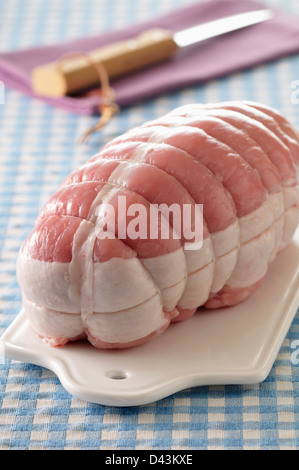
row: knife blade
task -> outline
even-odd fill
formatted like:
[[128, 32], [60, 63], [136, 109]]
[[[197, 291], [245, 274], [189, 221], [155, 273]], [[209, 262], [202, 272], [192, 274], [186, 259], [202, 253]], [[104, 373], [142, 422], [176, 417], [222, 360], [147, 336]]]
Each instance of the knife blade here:
[[219, 36], [269, 20], [274, 16], [270, 9], [265, 9], [263, 10], [253, 11], [235, 15], [194, 26], [174, 34], [174, 40], [179, 47], [184, 47], [210, 39]]
[[89, 55], [90, 61], [83, 57], [70, 58], [58, 67], [56, 62], [39, 66], [32, 71], [31, 78], [33, 91], [38, 94], [50, 97], [59, 97], [73, 94], [91, 87], [99, 85], [99, 72], [93, 64], [101, 64], [105, 69], [110, 80], [141, 69], [168, 59], [180, 49], [245, 28], [270, 20], [273, 16], [271, 9], [262, 9], [243, 13], [218, 19], [191, 27], [173, 34], [167, 30], [156, 28], [145, 31], [135, 38], [111, 44], [90, 52]]

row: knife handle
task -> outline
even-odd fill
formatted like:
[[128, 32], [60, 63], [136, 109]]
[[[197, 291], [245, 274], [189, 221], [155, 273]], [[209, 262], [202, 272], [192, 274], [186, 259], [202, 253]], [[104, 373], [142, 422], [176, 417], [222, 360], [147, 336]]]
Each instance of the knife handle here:
[[[178, 47], [169, 31], [161, 29], [151, 29], [142, 33], [134, 39], [114, 43], [89, 53], [90, 57], [94, 63], [103, 65], [110, 79], [118, 77], [167, 59], [175, 53]], [[99, 76], [97, 70], [83, 57], [68, 59], [58, 69], [57, 62], [52, 63], [40, 66], [34, 69], [31, 76], [33, 91], [38, 94], [51, 97], [59, 97], [75, 93], [93, 86], [99, 85]]]

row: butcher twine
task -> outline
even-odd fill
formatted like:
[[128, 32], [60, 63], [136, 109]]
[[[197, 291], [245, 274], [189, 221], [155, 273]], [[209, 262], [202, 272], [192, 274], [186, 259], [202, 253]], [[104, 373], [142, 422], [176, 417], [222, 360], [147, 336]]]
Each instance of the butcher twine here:
[[84, 143], [93, 132], [98, 131], [109, 122], [114, 115], [119, 112], [119, 108], [115, 100], [115, 90], [110, 86], [109, 77], [105, 67], [100, 63], [94, 61], [88, 53], [78, 52], [80, 51], [68, 53], [63, 55], [57, 60], [56, 65], [59, 72], [63, 75], [63, 66], [68, 60], [81, 57], [85, 59], [98, 73], [100, 86], [99, 91], [99, 106], [100, 118], [98, 122], [84, 133], [79, 140], [78, 143]]

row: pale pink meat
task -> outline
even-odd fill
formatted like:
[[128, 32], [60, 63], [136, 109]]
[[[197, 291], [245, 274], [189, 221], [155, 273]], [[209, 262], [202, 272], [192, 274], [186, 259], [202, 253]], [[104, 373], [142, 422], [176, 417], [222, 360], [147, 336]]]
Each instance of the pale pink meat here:
[[[183, 107], [178, 109], [179, 114], [186, 117], [196, 116], [202, 113], [220, 118], [239, 129], [244, 130], [256, 143], [262, 147], [272, 161], [278, 168], [284, 183], [293, 184], [296, 182], [296, 166], [293, 155], [283, 141], [259, 120], [253, 118], [249, 115], [228, 108], [235, 108], [236, 106], [233, 102], [231, 106], [227, 105], [222, 106], [222, 104], [218, 105], [214, 104], [206, 105], [199, 105], [189, 106], [185, 113]], [[177, 113], [174, 110], [173, 114]]]
[[[152, 204], [166, 204], [169, 208], [176, 203], [182, 212], [184, 204], [194, 205], [195, 202], [188, 192], [175, 177], [153, 165], [148, 165], [144, 163], [124, 160], [122, 161], [99, 159], [88, 163], [72, 173], [61, 185], [66, 186], [70, 184], [95, 181], [99, 181], [127, 188], [142, 196]], [[208, 298], [212, 283], [215, 268], [214, 263], [214, 255], [210, 239], [210, 235], [205, 221], [203, 219], [203, 241], [207, 247], [208, 251], [206, 254], [201, 246], [196, 253], [193, 249], [191, 254], [185, 249], [185, 254], [187, 266], [187, 277], [184, 290], [185, 294], [184, 298], [187, 303], [181, 302], [181, 305], [176, 307], [179, 314], [176, 318], [177, 321], [186, 315], [186, 306], [193, 308], [192, 313], [195, 313], [197, 306], [205, 303]], [[197, 289], [197, 295], [192, 299], [188, 298], [188, 293], [195, 277], [202, 283], [203, 289]], [[179, 227], [183, 246], [191, 241], [184, 238], [184, 234], [183, 219], [181, 218]], [[194, 230], [195, 226], [194, 214], [190, 214], [193, 216], [191, 229]], [[159, 284], [163, 283], [163, 279], [155, 279]], [[147, 261], [143, 260], [144, 265], [149, 268]], [[197, 264], [194, 263], [197, 256]], [[170, 222], [172, 226], [171, 218]]]
[[[275, 245], [271, 259], [274, 259], [280, 248], [283, 234], [284, 218], [284, 213], [283, 192], [280, 174], [277, 168], [271, 161], [262, 148], [257, 145], [255, 141], [248, 136], [245, 131], [235, 128], [226, 122], [214, 116], [200, 115], [189, 118], [172, 114], [160, 120], [159, 123], [167, 127], [179, 127], [183, 125], [202, 129], [209, 135], [229, 146], [233, 151], [238, 153], [251, 167], [257, 171], [266, 190], [268, 191], [275, 223]], [[156, 125], [148, 122], [147, 126]]]
[[[80, 186], [78, 183], [88, 183], [89, 188], [100, 183], [103, 185], [108, 183], [133, 191], [144, 198], [152, 204], [160, 204], [164, 203], [170, 206], [177, 203], [182, 211], [184, 204], [196, 204], [190, 195], [177, 179], [156, 167], [147, 165], [141, 162], [135, 163], [136, 162], [100, 159], [86, 164], [76, 170], [62, 183], [61, 188], [74, 184]], [[204, 238], [210, 235], [205, 224], [204, 229]], [[191, 226], [194, 228], [194, 219]], [[182, 237], [183, 242], [187, 240]]]
[[[139, 325], [140, 333], [138, 339], [139, 344], [151, 335], [160, 333], [169, 325], [171, 318], [177, 313], [164, 310], [160, 294], [138, 259], [136, 252], [117, 238], [100, 240], [95, 238], [89, 247], [90, 260], [86, 260], [87, 249], [82, 249], [92, 224], [73, 216], [53, 215], [41, 220], [25, 241], [18, 260], [18, 277], [23, 293], [23, 306], [36, 332], [52, 345], [62, 345], [69, 341], [92, 337], [94, 341], [101, 341], [114, 348], [114, 342], [107, 334], [103, 336], [93, 332], [94, 308], [98, 319], [105, 323], [107, 312], [99, 310], [102, 306], [108, 310], [112, 319], [122, 308], [124, 317], [134, 316], [138, 306], [142, 312], [142, 329]], [[131, 331], [136, 327], [136, 322], [129, 324], [128, 340], [122, 342], [122, 347], [128, 347], [136, 342], [135, 337], [130, 338]], [[115, 268], [106, 282], [105, 277], [109, 269], [109, 261]], [[86, 285], [85, 291], [81, 292], [84, 276]], [[97, 279], [92, 282], [93, 273], [97, 273]], [[116, 298], [111, 302], [111, 289]], [[99, 293], [97, 291], [100, 287], [107, 288]], [[130, 277], [124, 278], [125, 272]], [[151, 308], [155, 308], [155, 316]], [[84, 236], [80, 237], [80, 230]]]
[[[299, 165], [298, 140], [295, 139], [296, 133], [283, 117], [280, 116], [278, 112], [270, 110], [262, 105], [257, 104], [255, 109], [252, 103], [249, 107], [244, 103], [236, 102], [231, 103], [222, 103], [217, 106], [215, 104], [201, 105], [195, 105], [191, 107], [182, 107], [175, 110], [171, 114], [187, 117], [202, 115], [206, 116], [208, 115], [216, 117], [231, 125], [236, 129], [247, 133], [265, 153], [278, 170], [281, 177], [283, 199], [284, 205], [284, 222], [283, 235], [280, 247], [282, 249], [287, 245], [292, 238], [297, 226], [297, 222], [299, 215], [298, 173]], [[264, 108], [267, 113], [261, 111], [260, 107]]]
[[[153, 144], [149, 146], [144, 142], [129, 142], [105, 147], [101, 153], [91, 158], [91, 162], [100, 159], [116, 159], [134, 161], [138, 162], [142, 161], [155, 166], [174, 176], [188, 191], [197, 204], [202, 204], [204, 218], [211, 235], [215, 257], [215, 273], [210, 292], [217, 292], [229, 278], [236, 265], [240, 241], [240, 232], [235, 204], [231, 195], [217, 179], [209, 169], [189, 154], [168, 144]], [[181, 317], [191, 314], [191, 305], [186, 306], [183, 298], [180, 303], [180, 307], [187, 309], [187, 313], [181, 312]], [[195, 259], [194, 252], [191, 259]], [[143, 134], [142, 138], [147, 139]]]
[[[115, 251], [112, 244], [121, 243], [117, 239], [110, 242], [110, 253], [108, 253], [106, 239], [101, 244], [95, 235], [95, 212], [105, 197], [109, 197], [110, 204], [115, 207], [116, 218], [118, 196], [126, 196], [126, 205], [138, 202], [143, 205], [149, 213], [149, 202], [136, 193], [124, 188], [116, 188], [109, 183], [83, 182], [62, 187], [55, 193], [42, 210], [36, 222], [36, 229], [27, 243], [31, 246], [35, 242], [43, 263], [33, 262], [35, 274], [40, 281], [32, 285], [38, 286], [38, 293], [27, 292], [28, 284], [24, 278], [20, 276], [20, 283], [27, 300], [37, 304], [38, 295], [43, 290], [53, 298], [43, 298], [43, 307], [49, 307], [55, 311], [69, 312], [70, 308], [65, 298], [71, 297], [80, 312], [78, 303], [80, 286], [75, 286], [79, 281], [72, 276], [61, 263], [66, 261], [74, 263], [75, 277], [85, 263], [85, 258], [90, 257], [95, 243], [104, 245], [107, 261], [101, 264], [100, 256], [96, 257], [97, 262], [91, 269], [88, 263], [81, 271], [79, 278], [95, 275], [93, 299], [86, 298], [83, 305], [86, 309], [84, 321], [86, 336], [97, 337], [93, 325], [95, 321], [104, 323], [101, 329], [121, 312], [129, 317], [129, 309], [134, 310], [134, 315], [138, 313], [138, 305], [143, 315], [160, 306], [161, 310], [156, 317], [151, 313], [152, 324], [139, 314], [143, 321], [138, 331], [140, 343], [144, 331], [147, 337], [152, 334], [153, 329], [148, 330], [142, 326], [158, 327], [153, 331], [162, 331], [169, 324], [169, 319], [178, 313], [175, 307], [184, 290], [186, 279], [186, 269], [180, 240], [174, 239], [171, 233], [168, 239], [159, 238], [151, 241], [148, 235], [145, 240], [125, 238], [124, 243], [139, 256], [130, 265], [125, 252], [120, 254], [126, 263], [115, 262]], [[74, 251], [75, 233], [72, 240], [68, 236], [68, 257], [59, 251], [61, 238], [66, 236], [64, 230], [60, 230], [61, 220], [65, 221], [69, 218], [71, 224], [77, 227], [77, 233], [82, 224], [87, 226], [81, 241], [81, 236], [77, 237], [79, 241]], [[122, 273], [123, 283], [118, 279], [112, 284], [113, 290], [108, 286], [104, 289], [105, 296], [97, 293], [96, 288], [104, 287], [106, 277], [112, 269], [117, 273]], [[53, 270], [64, 270], [64, 277], [72, 278], [69, 285], [64, 283], [64, 292], [61, 292], [63, 285], [60, 281], [56, 287], [54, 281], [49, 290], [49, 278], [53, 277]], [[44, 251], [39, 242], [40, 238], [47, 241], [47, 249], [57, 255], [53, 259], [43, 256]], [[138, 326], [136, 320], [127, 336], [126, 346], [131, 343], [130, 333]], [[160, 292], [155, 285], [160, 281], [156, 277], [157, 273], [165, 284]], [[126, 273], [135, 270], [136, 282], [133, 284], [133, 275], [126, 280]], [[114, 343], [107, 335], [98, 339], [107, 343]], [[44, 261], [52, 261], [49, 268], [44, 266]], [[116, 303], [108, 300], [115, 294]], [[56, 237], [49, 236], [52, 230]], [[107, 311], [114, 314], [107, 317]], [[118, 228], [116, 224], [116, 235], [118, 235]], [[153, 284], [150, 290], [148, 283]], [[58, 267], [53, 261], [59, 262]], [[106, 266], [110, 261], [109, 270]], [[44, 225], [48, 230], [42, 230]]]
[[[41, 210], [32, 231], [22, 245], [18, 258], [17, 273], [23, 296], [23, 308], [36, 333], [52, 346], [64, 346], [68, 341], [87, 340], [98, 349], [126, 348], [140, 345], [165, 331], [172, 322], [183, 321], [191, 317], [199, 307], [220, 308], [243, 302], [257, 290], [265, 278], [269, 265], [280, 251], [290, 242], [299, 220], [299, 195], [297, 175], [299, 167], [299, 143], [297, 131], [279, 112], [259, 103], [240, 101], [204, 105], [193, 104], [180, 107], [161, 118], [134, 129], [113, 140], [85, 164], [71, 173]], [[202, 204], [203, 212], [202, 244], [190, 250], [193, 241], [185, 236], [182, 221], [177, 225], [174, 217], [162, 212], [156, 240], [150, 238], [149, 230], [151, 209], [163, 206], [168, 207], [189, 205], [195, 210], [196, 204]], [[142, 206], [148, 224], [145, 237], [131, 238], [122, 228], [129, 228], [135, 217], [125, 214], [135, 204]], [[108, 224], [109, 238], [101, 238], [101, 227], [106, 229]], [[115, 209], [115, 217], [106, 213], [107, 203]], [[164, 229], [170, 234], [166, 239], [162, 235]], [[196, 224], [192, 211], [192, 229]]]
[[[298, 165], [298, 140], [296, 140], [296, 132], [292, 130], [292, 126], [277, 112], [258, 104], [250, 103], [232, 102], [234, 103], [222, 103], [218, 105], [195, 105], [194, 107], [184, 106], [175, 110], [165, 117], [165, 122], [169, 125], [179, 125], [178, 120], [185, 121], [185, 125], [198, 126], [227, 144], [241, 155], [253, 168], [257, 169], [264, 185], [272, 195], [271, 199], [275, 220], [275, 244], [270, 260], [274, 259], [277, 252], [285, 247], [292, 238], [297, 226], [299, 215], [299, 195], [296, 174], [296, 161]], [[275, 187], [274, 173], [269, 172], [269, 165], [264, 166], [265, 160], [260, 151], [264, 153], [275, 167], [281, 178], [281, 187], [279, 191]], [[222, 120], [222, 123], [234, 127], [233, 132], [225, 133], [223, 128], [219, 133], [219, 124], [212, 124], [209, 120]], [[253, 151], [249, 145], [242, 144], [240, 137], [241, 132], [254, 143]], [[257, 149], [262, 158], [258, 159]]]
[[[230, 193], [236, 206], [238, 215], [242, 216], [247, 214], [258, 208], [265, 198], [265, 191], [261, 184], [259, 177], [246, 162], [242, 161], [239, 155], [231, 150], [224, 144], [210, 137], [201, 129], [184, 126], [177, 128], [166, 128], [158, 124], [155, 126], [144, 126], [135, 129], [112, 141], [110, 145], [126, 142], [147, 142], [150, 150], [151, 143], [167, 144], [173, 148], [182, 150], [192, 156], [212, 172], [214, 175]], [[98, 155], [104, 157], [108, 156], [106, 149], [110, 148], [108, 146]], [[114, 154], [118, 152], [118, 148], [113, 148]], [[130, 159], [131, 155], [129, 153], [126, 158]], [[250, 198], [247, 197], [248, 193], [252, 194]], [[119, 150], [121, 153], [122, 149], [120, 146]]]
[[294, 128], [280, 112], [266, 105], [249, 101], [244, 101], [244, 105], [248, 105], [255, 109], [260, 111], [266, 115], [271, 117], [275, 123], [280, 127], [279, 135], [282, 140], [290, 149], [292, 153], [297, 169], [299, 166], [299, 135], [295, 128]]
[[141, 128], [137, 135], [130, 135], [124, 134], [123, 143], [117, 144], [118, 139], [113, 140], [110, 145], [105, 147], [101, 152], [90, 159], [90, 162], [96, 162], [101, 159], [109, 159], [125, 161], [142, 162], [156, 167], [173, 176], [190, 194], [195, 201], [204, 205], [204, 213], [210, 232], [222, 231], [236, 221], [236, 210], [234, 201], [230, 194], [207, 167], [200, 162], [194, 157], [183, 150], [174, 147], [165, 143], [147, 145], [148, 139], [148, 131]]
[[[257, 285], [257, 281], [264, 276], [274, 250], [275, 238], [274, 218], [270, 202], [267, 198], [267, 192], [261, 181], [259, 174], [237, 153], [225, 144], [211, 137], [201, 129], [185, 126], [170, 128], [153, 123], [131, 131], [116, 139], [100, 153], [106, 157], [109, 150], [115, 154], [121, 153], [121, 146], [118, 150], [116, 145], [126, 142], [130, 145], [132, 140], [142, 141], [150, 144], [154, 143], [167, 144], [174, 148], [179, 148], [191, 155], [210, 170], [230, 193], [235, 203], [240, 227], [240, 246], [238, 252], [238, 258], [229, 276], [225, 279], [226, 283], [218, 284], [216, 289], [211, 289], [210, 298], [204, 305], [209, 308], [214, 308], [213, 298], [217, 292], [218, 301], [217, 306], [220, 302], [221, 296], [220, 289], [225, 293], [227, 288], [233, 288], [235, 293], [234, 304], [239, 302], [244, 296], [243, 292], [248, 280], [253, 284]], [[255, 244], [255, 250], [263, 251], [264, 257], [251, 259], [252, 251]], [[223, 294], [223, 306], [227, 305], [227, 296]], [[240, 300], [237, 294], [237, 286], [240, 290]], [[124, 152], [128, 155], [128, 149]], [[224, 264], [228, 266], [226, 259]], [[114, 143], [114, 147], [110, 146]]]

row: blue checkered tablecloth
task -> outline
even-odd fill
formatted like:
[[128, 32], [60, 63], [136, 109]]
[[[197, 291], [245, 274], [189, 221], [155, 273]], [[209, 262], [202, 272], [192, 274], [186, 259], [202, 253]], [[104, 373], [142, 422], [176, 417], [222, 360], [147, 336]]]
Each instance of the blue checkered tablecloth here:
[[[71, 396], [52, 372], [37, 366], [10, 360], [0, 360], [0, 450], [65, 449], [178, 449], [182, 450], [201, 449], [299, 449], [299, 366], [291, 362], [292, 342], [299, 339], [299, 314], [290, 329], [268, 378], [260, 385], [208, 386], [188, 389], [151, 404], [137, 407], [119, 408], [88, 403]], [[73, 168], [86, 160], [110, 139], [147, 120], [160, 116], [176, 106], [189, 102], [218, 101], [232, 99], [249, 99], [263, 102], [279, 109], [299, 128], [299, 104], [291, 103], [292, 82], [299, 79], [299, 54], [251, 70], [164, 96], [123, 109], [105, 129], [84, 146], [76, 146], [76, 137], [94, 122], [95, 118], [74, 115], [48, 106], [11, 90], [5, 90], [5, 103], [0, 105], [0, 336], [18, 314], [21, 304], [21, 293], [16, 280], [15, 265], [17, 254], [21, 243], [32, 226], [41, 206], [55, 190], [60, 182]], [[193, 0], [40, 0], [0, 0], [0, 47], [3, 51], [56, 42], [126, 26], [192, 3]], [[299, 13], [298, 0], [264, 0], [266, 4]]]

